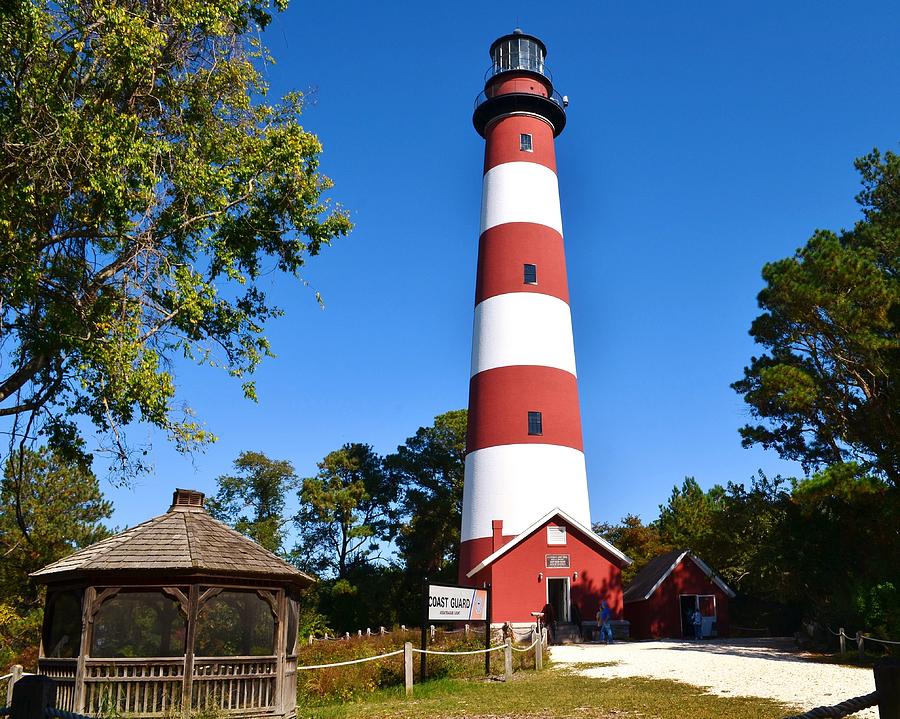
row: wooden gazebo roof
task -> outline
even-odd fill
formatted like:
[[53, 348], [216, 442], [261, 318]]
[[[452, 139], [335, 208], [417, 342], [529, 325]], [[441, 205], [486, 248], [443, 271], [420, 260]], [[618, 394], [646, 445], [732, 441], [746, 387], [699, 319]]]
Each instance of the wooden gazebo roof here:
[[314, 583], [314, 579], [245, 536], [211, 517], [203, 507], [203, 494], [193, 490], [175, 489], [172, 505], [167, 512], [135, 526], [121, 533], [89, 546], [49, 565], [31, 575], [41, 583], [50, 583], [83, 577], [103, 575], [105, 579], [123, 575], [148, 574], [155, 576], [205, 575], [277, 580], [302, 588]]

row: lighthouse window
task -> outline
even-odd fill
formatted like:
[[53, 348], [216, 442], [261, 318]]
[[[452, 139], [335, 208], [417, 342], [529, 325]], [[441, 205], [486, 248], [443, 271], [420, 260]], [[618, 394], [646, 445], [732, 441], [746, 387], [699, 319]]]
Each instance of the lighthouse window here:
[[532, 135], [523, 133], [520, 136], [520, 151], [533, 152]]
[[528, 412], [528, 435], [542, 435], [542, 412]]
[[537, 284], [536, 269], [536, 265], [532, 264], [524, 264], [524, 284]]

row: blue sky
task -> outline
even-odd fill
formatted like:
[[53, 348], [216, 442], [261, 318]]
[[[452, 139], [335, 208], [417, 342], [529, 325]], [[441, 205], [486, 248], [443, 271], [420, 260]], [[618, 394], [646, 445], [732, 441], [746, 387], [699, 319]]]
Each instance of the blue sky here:
[[[801, 471], [770, 452], [741, 449], [737, 428], [749, 418], [740, 397], [729, 388], [755, 350], [746, 330], [755, 316], [762, 264], [792, 254], [817, 227], [839, 228], [855, 222], [858, 181], [851, 160], [876, 146], [896, 150], [900, 135], [900, 57], [896, 44], [900, 5], [894, 2], [490, 3], [293, 2], [263, 35], [278, 63], [265, 69], [274, 94], [313, 89], [303, 124], [323, 141], [322, 169], [336, 181], [332, 196], [350, 211], [357, 229], [311, 262], [305, 275], [310, 287], [270, 274], [263, 284], [287, 314], [269, 329], [277, 357], [258, 371], [259, 405], [242, 400], [239, 384], [209, 368], [178, 367], [181, 394], [220, 439], [205, 453], [181, 457], [159, 435], [136, 427], [133, 441], [152, 440], [155, 472], [128, 488], [103, 487], [115, 503], [114, 525], [130, 525], [165, 510], [174, 486], [210, 491], [240, 451], [250, 449], [292, 461], [301, 477], [315, 473], [315, 461], [347, 441], [367, 442], [386, 454], [441, 412], [466, 406], [484, 141], [471, 128], [472, 102], [481, 89], [490, 41], [518, 25], [545, 40], [557, 89], [571, 98], [567, 129], [556, 141], [592, 517], [607, 522], [632, 512], [649, 521], [684, 475], [695, 475], [702, 486], [748, 479], [757, 469], [794, 476]], [[313, 290], [322, 292], [327, 307], [317, 307]]]

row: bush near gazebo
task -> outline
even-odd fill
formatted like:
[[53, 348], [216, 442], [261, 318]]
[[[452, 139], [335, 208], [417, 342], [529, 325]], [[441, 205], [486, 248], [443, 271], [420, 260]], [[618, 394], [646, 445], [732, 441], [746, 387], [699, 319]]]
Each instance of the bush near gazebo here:
[[[377, 690], [395, 686], [402, 686], [404, 682], [403, 656], [399, 655], [385, 659], [340, 667], [300, 671], [297, 684], [297, 706], [312, 706], [361, 698]], [[420, 640], [420, 631], [396, 629], [388, 634], [329, 640], [315, 640], [311, 647], [305, 638], [301, 636], [298, 649], [298, 666], [307, 666], [339, 662], [379, 655], [402, 648], [407, 641], [418, 647]], [[453, 656], [427, 656], [427, 679], [450, 678], [484, 678], [484, 655], [480, 654]], [[481, 649], [484, 645], [483, 630], [476, 628], [467, 636], [462, 632], [436, 631], [434, 644], [429, 642], [429, 648], [444, 651], [464, 651]], [[513, 670], [534, 669], [534, 650], [527, 652], [513, 652]], [[503, 675], [503, 651], [492, 652], [491, 667], [493, 675]], [[414, 681], [419, 682], [419, 656], [414, 657]], [[545, 648], [545, 662], [549, 660], [549, 654]], [[495, 633], [493, 644], [500, 643]]]

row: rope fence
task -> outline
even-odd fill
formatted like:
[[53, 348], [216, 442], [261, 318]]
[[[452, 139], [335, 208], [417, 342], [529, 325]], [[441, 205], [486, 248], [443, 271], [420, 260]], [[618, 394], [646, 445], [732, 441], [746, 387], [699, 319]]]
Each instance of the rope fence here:
[[534, 640], [530, 646], [526, 648], [518, 648], [513, 645], [511, 650], [523, 653], [528, 652], [536, 646], [539, 640], [536, 635]]
[[402, 648], [385, 654], [340, 662], [316, 665], [302, 666], [297, 667], [297, 671], [305, 670], [322, 669], [334, 667], [345, 666], [378, 660], [402, 654], [405, 652]]
[[425, 650], [413, 647], [412, 650], [414, 653], [430, 655], [467, 655], [482, 654], [504, 649], [506, 645], [498, 645], [490, 648], [455, 652], [453, 651]]
[[770, 632], [769, 628], [758, 628], [744, 627], [732, 624], [731, 629], [750, 632], [768, 633]]
[[[485, 655], [485, 671], [489, 672], [489, 655], [500, 650], [504, 650], [504, 674], [507, 681], [513, 677], [513, 651], [523, 653], [535, 650], [535, 671], [543, 668], [543, 647], [541, 634], [534, 632], [532, 644], [524, 648], [514, 647], [513, 636], [508, 636], [504, 643], [486, 648], [453, 651], [432, 649], [424, 649], [413, 647], [412, 642], [406, 641], [403, 648], [373, 656], [338, 662], [298, 666], [297, 672], [342, 667], [381, 660], [403, 655], [404, 681], [407, 695], [412, 693], [414, 676], [413, 669], [413, 655], [460, 656]], [[424, 678], [425, 656], [422, 656], [422, 677]], [[434, 628], [432, 627], [432, 640], [434, 637]], [[59, 719], [71, 719], [65, 717]]]
[[841, 719], [849, 715], [878, 704], [878, 692], [874, 692], [858, 697], [852, 698], [836, 705], [817, 707], [802, 714], [787, 717], [787, 719]]

